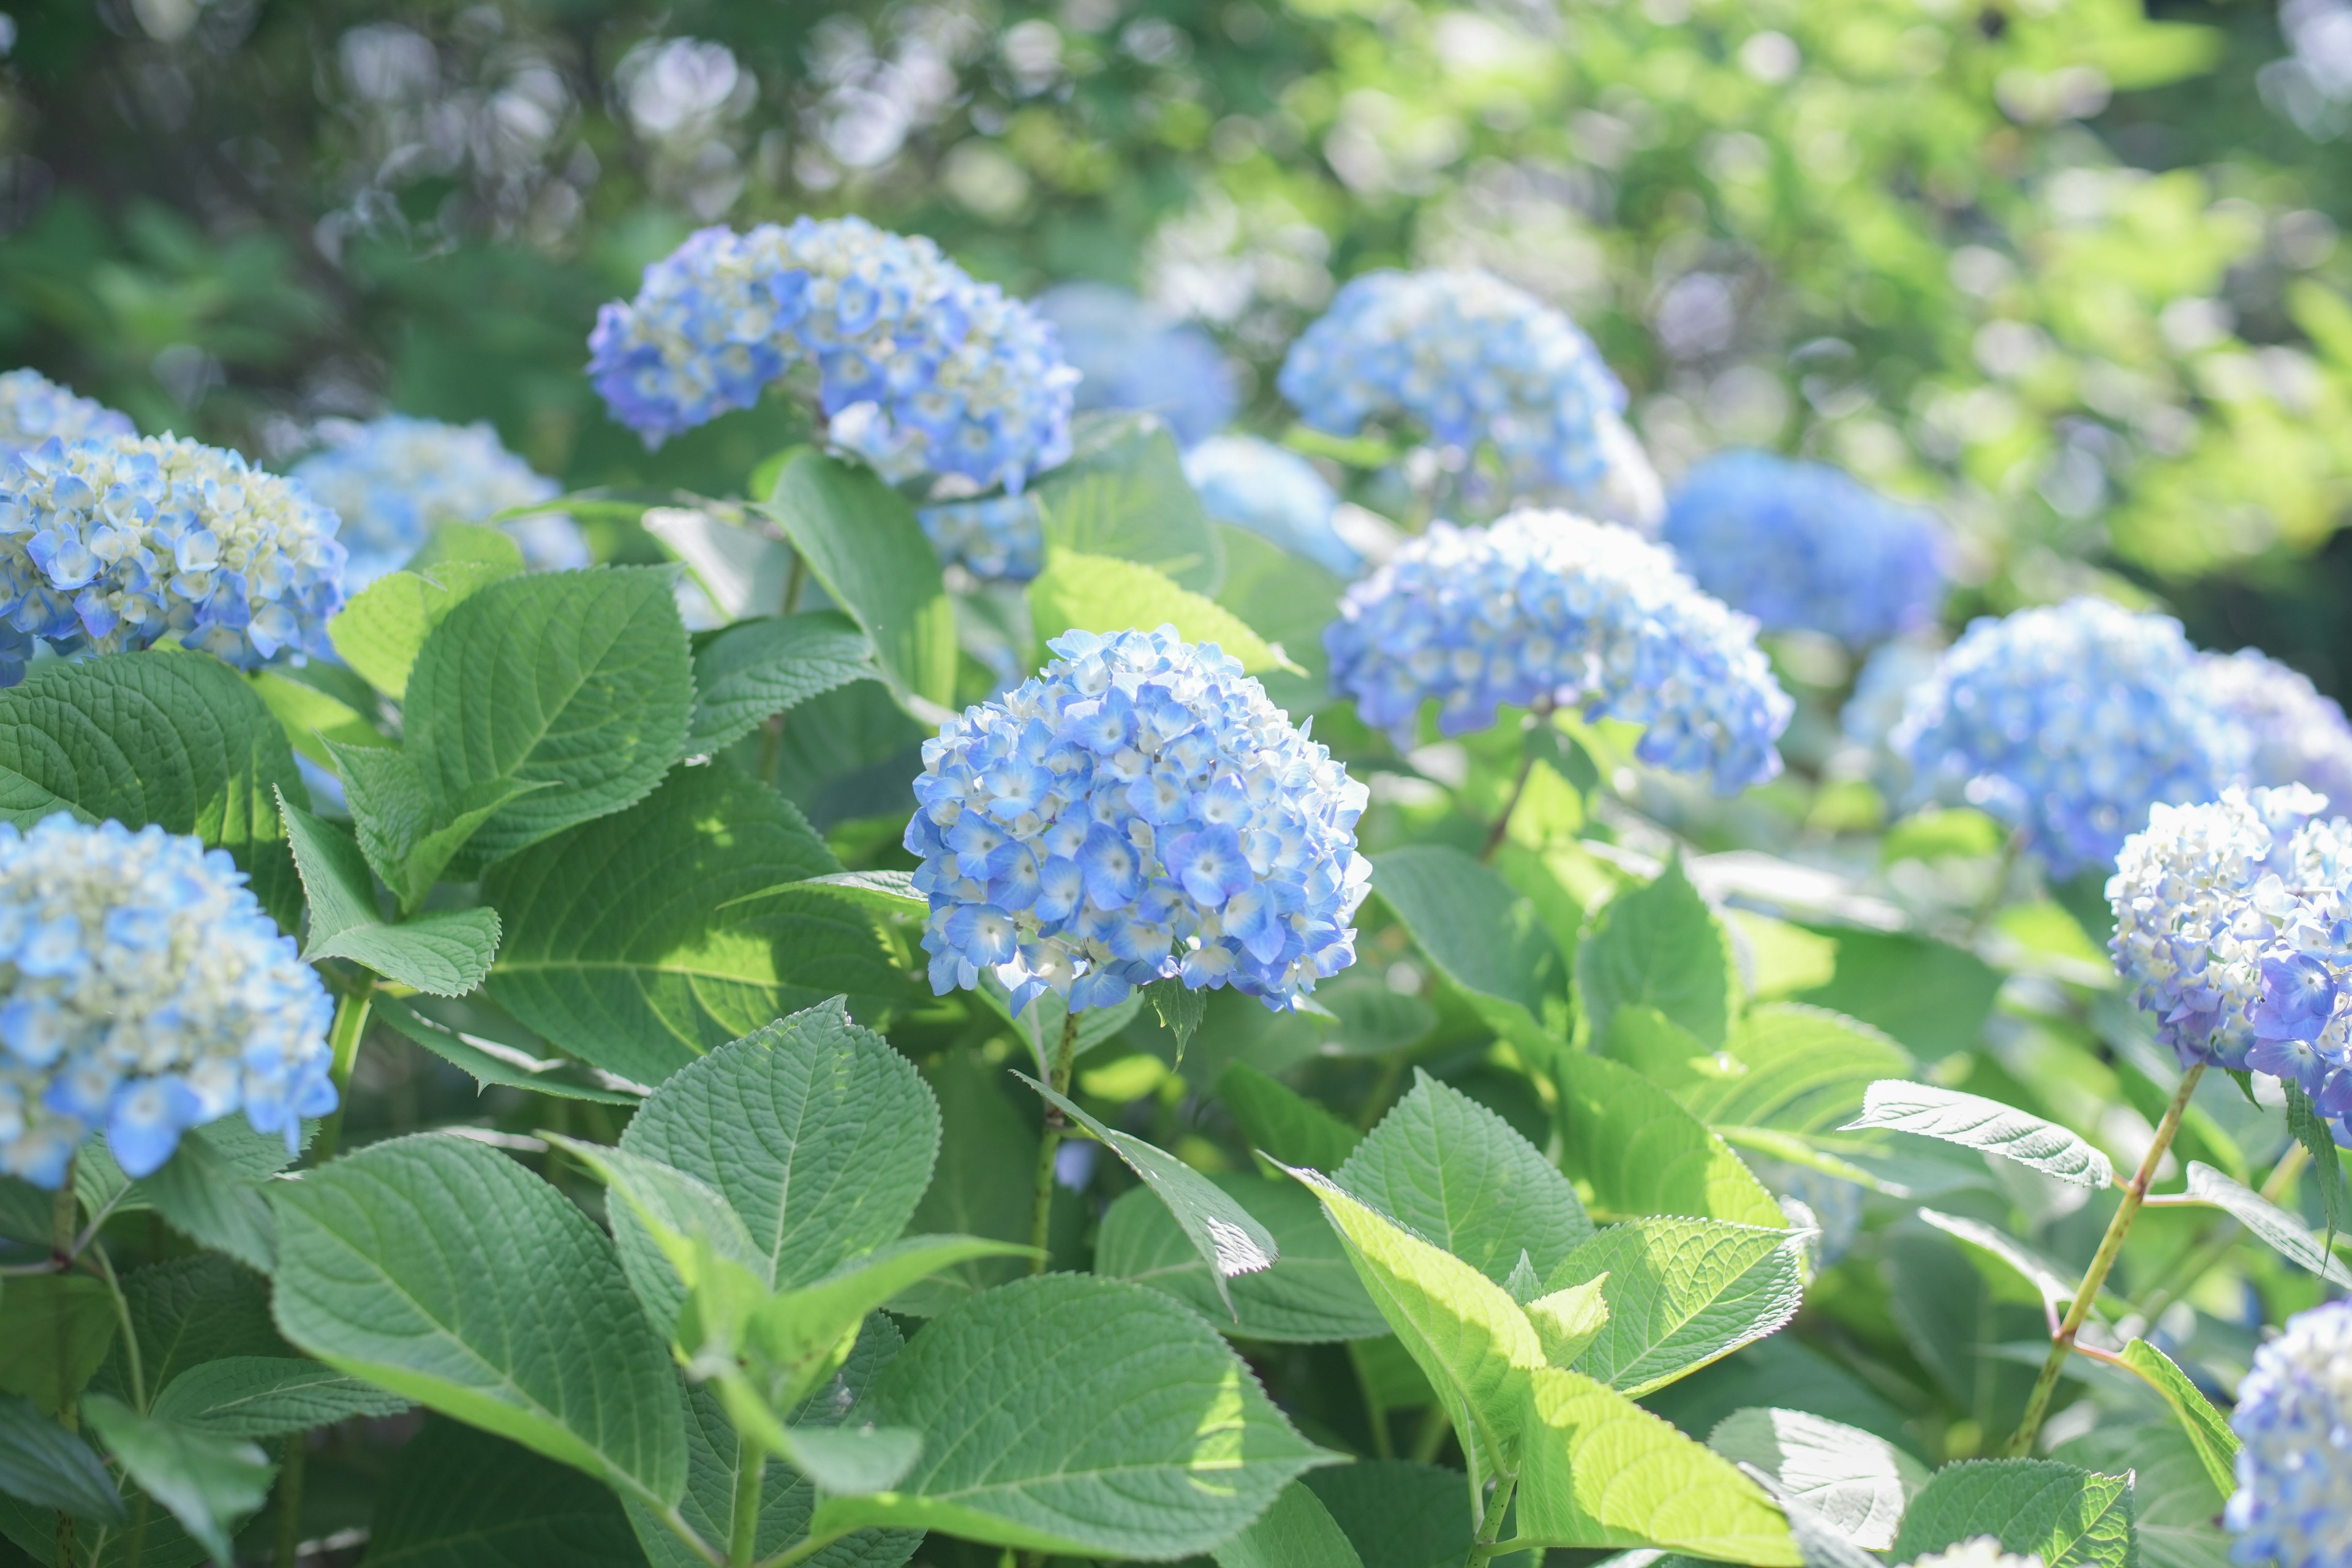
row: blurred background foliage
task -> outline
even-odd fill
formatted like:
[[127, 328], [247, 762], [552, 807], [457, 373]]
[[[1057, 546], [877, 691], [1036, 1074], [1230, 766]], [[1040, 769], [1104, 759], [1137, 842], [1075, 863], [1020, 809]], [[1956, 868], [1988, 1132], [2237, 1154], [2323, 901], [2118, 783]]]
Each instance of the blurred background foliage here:
[[850, 211], [938, 238], [971, 269], [1026, 294], [1069, 277], [1110, 279], [1209, 328], [1244, 368], [1251, 425], [1286, 427], [1271, 369], [1341, 279], [1377, 265], [1481, 264], [1570, 309], [1630, 386], [1635, 421], [1668, 479], [1715, 447], [1748, 443], [1824, 457], [1944, 510], [1966, 542], [1965, 608], [2005, 609], [2089, 585], [2175, 607], [2205, 646], [2263, 645], [2340, 692], [2352, 679], [2352, 547], [2336, 537], [2352, 498], [2352, 3], [2327, 0], [897, 0], [836, 6], [810, 0], [520, 0], [469, 5], [345, 0], [39, 0], [0, 19], [0, 361], [31, 364], [137, 417], [282, 461], [318, 417], [384, 410], [496, 422], [510, 445], [566, 482], [732, 486], [787, 431], [781, 405], [731, 416], [652, 456], [604, 417], [580, 372], [593, 312], [693, 226]]

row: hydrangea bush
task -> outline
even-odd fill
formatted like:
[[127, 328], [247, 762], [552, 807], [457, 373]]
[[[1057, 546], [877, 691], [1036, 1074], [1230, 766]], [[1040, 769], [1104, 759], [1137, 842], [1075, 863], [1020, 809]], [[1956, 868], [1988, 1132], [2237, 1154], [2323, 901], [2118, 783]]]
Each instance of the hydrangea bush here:
[[[695, 235], [593, 326], [589, 377], [621, 425], [672, 447], [662, 482], [556, 494], [488, 429], [400, 417], [340, 428], [288, 479], [182, 438], [47, 428], [0, 473], [0, 584], [21, 679], [0, 693], [0, 1537], [47, 1563], [424, 1561], [846, 1568], [1211, 1561], [1227, 1568], [1622, 1562], [1631, 1552], [1767, 1568], [2344, 1563], [2342, 1167], [2352, 1124], [2352, 845], [2340, 709], [2263, 655], [2200, 653], [2171, 619], [2084, 597], [1948, 632], [1935, 531], [1834, 475], [1749, 454], [1702, 467], [1657, 543], [1624, 520], [1649, 473], [1612, 376], [1563, 314], [1482, 273], [1367, 273], [1291, 345], [1283, 395], [1216, 435], [1122, 414], [1071, 426], [1072, 377], [1045, 321], [911, 237], [838, 218]], [[611, 559], [545, 558], [464, 523], [561, 501]], [[1108, 404], [1157, 401], [1149, 333], [1078, 353]], [[776, 385], [813, 398], [821, 440], [751, 458], [751, 405]], [[1444, 494], [1501, 513], [1485, 528], [1422, 514]]]

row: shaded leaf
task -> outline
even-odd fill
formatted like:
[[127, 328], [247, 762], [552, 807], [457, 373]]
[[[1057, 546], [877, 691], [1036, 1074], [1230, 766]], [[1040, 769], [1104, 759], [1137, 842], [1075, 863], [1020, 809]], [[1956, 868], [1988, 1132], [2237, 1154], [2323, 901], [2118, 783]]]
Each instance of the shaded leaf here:
[[1230, 1063], [1216, 1081], [1216, 1093], [1234, 1117], [1253, 1148], [1262, 1150], [1283, 1163], [1327, 1172], [1337, 1171], [1363, 1140], [1363, 1134], [1318, 1103], [1301, 1095], [1244, 1061]]
[[1717, 1423], [1708, 1445], [1729, 1459], [1752, 1463], [1777, 1480], [1786, 1498], [1802, 1503], [1858, 1546], [1878, 1552], [1891, 1549], [1909, 1499], [1927, 1479], [1924, 1467], [1879, 1436], [1801, 1410], [1748, 1407]]
[[1678, 858], [1671, 860], [1650, 884], [1621, 893], [1603, 907], [1577, 947], [1575, 981], [1578, 1002], [1595, 1038], [1606, 1038], [1616, 1008], [1635, 1004], [1654, 1006], [1711, 1049], [1723, 1046], [1738, 996], [1728, 941], [1719, 921], [1689, 881]]
[[695, 707], [683, 749], [687, 755], [715, 753], [750, 732], [762, 721], [823, 692], [860, 679], [880, 679], [866, 637], [848, 616], [830, 610], [764, 618], [731, 626], [701, 646], [694, 654]]
[[388, 1416], [410, 1408], [410, 1401], [315, 1362], [300, 1358], [237, 1356], [203, 1363], [179, 1374], [155, 1396], [151, 1413], [195, 1429], [230, 1437], [255, 1438], [281, 1436], [361, 1416]]
[[1984, 1534], [1997, 1538], [2006, 1552], [2038, 1555], [2047, 1568], [2130, 1568], [2136, 1558], [2131, 1481], [2126, 1477], [2100, 1475], [2045, 1458], [1966, 1461], [1939, 1470], [1912, 1501], [1905, 1516], [1893, 1552], [1897, 1561], [1907, 1561]]
[[99, 1523], [121, 1523], [127, 1516], [111, 1477], [86, 1441], [39, 1412], [28, 1398], [9, 1396], [0, 1399], [0, 1490], [37, 1507], [61, 1510]]
[[1787, 1224], [1775, 1201], [1725, 1142], [1678, 1105], [1667, 1091], [1619, 1063], [1580, 1052], [1562, 1052], [1555, 1062], [1564, 1145], [1561, 1161], [1568, 1173], [1585, 1181], [1601, 1207], [1616, 1215], [1683, 1215], [1783, 1229]]
[[457, 1030], [415, 1010], [402, 1000], [379, 994], [371, 1016], [471, 1076], [479, 1086], [499, 1085], [562, 1098], [619, 1105], [637, 1106], [645, 1096], [637, 1089], [619, 1087], [628, 1081], [567, 1059], [540, 1058], [507, 1043]]
[[2237, 1489], [2234, 1461], [2240, 1444], [2227, 1419], [2166, 1354], [2143, 1339], [2134, 1338], [2119, 1352], [2122, 1363], [2149, 1384], [2169, 1405], [2218, 1492], [2225, 1498]]
[[436, 1416], [400, 1449], [370, 1518], [366, 1568], [523, 1568], [530, 1564], [564, 1564], [566, 1568], [642, 1568], [643, 1562], [617, 1499], [596, 1481], [500, 1437]]
[[1229, 1314], [1210, 1266], [1160, 1200], [1139, 1187], [1122, 1194], [1108, 1206], [1096, 1241], [1094, 1272], [1164, 1289], [1242, 1339], [1307, 1343], [1378, 1338], [1390, 1332], [1387, 1322], [1367, 1295], [1341, 1243], [1314, 1196], [1292, 1181], [1269, 1181], [1249, 1173], [1226, 1173], [1206, 1178], [1253, 1216], [1273, 1237], [1280, 1252], [1272, 1268], [1227, 1281], [1232, 1304]]
[[314, 815], [281, 801], [287, 835], [303, 880], [310, 909], [304, 959], [345, 958], [366, 965], [385, 977], [432, 994], [455, 996], [475, 989], [486, 975], [498, 944], [499, 920], [490, 909], [436, 911], [395, 925], [381, 920], [368, 863], [356, 841]]
[[1363, 1568], [1362, 1559], [1325, 1506], [1302, 1481], [1292, 1481], [1255, 1524], [1212, 1552], [1220, 1568]]
[[1374, 858], [1373, 887], [1440, 972], [1472, 1000], [1486, 1021], [1516, 1042], [1545, 1055], [1558, 1046], [1541, 1028], [1544, 998], [1559, 965], [1559, 951], [1533, 903], [1515, 891], [1500, 876], [1460, 851], [1442, 845], [1411, 845], [1381, 853]]
[[427, 637], [465, 598], [493, 583], [522, 573], [524, 564], [519, 545], [499, 529], [449, 525], [435, 530], [426, 548], [432, 557], [414, 560], [406, 569], [383, 575], [356, 595], [329, 624], [328, 635], [341, 658], [379, 691], [395, 700], [403, 698], [415, 660]]
[[803, 450], [789, 458], [763, 510], [780, 523], [833, 602], [851, 616], [870, 640], [876, 663], [895, 692], [942, 706], [953, 702], [957, 648], [953, 612], [935, 554], [909, 504], [865, 467]]
[[223, 1568], [235, 1563], [230, 1539], [236, 1528], [265, 1502], [276, 1468], [257, 1444], [206, 1433], [160, 1417], [145, 1415], [106, 1395], [92, 1394], [82, 1402], [82, 1415], [138, 1486], [170, 1512]]
[[11, 1277], [0, 1282], [0, 1393], [26, 1396], [45, 1415], [56, 1415], [82, 1390], [105, 1359], [117, 1330], [116, 1311], [104, 1282], [84, 1274], [43, 1274]]
[[271, 1272], [276, 1264], [276, 1230], [271, 1213], [256, 1183], [241, 1175], [207, 1139], [184, 1135], [169, 1162], [141, 1182], [138, 1189], [174, 1228], [202, 1246], [222, 1252], [260, 1273]]

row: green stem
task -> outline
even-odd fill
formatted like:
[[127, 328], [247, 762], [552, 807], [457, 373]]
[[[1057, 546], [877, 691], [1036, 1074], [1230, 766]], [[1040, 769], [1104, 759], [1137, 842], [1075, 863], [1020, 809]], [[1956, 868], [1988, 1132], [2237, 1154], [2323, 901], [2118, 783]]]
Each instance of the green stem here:
[[1489, 1548], [1498, 1540], [1503, 1521], [1507, 1513], [1516, 1484], [1516, 1476], [1506, 1476], [1498, 1482], [1494, 1495], [1487, 1504], [1474, 1545]]
[[300, 1555], [301, 1511], [304, 1496], [309, 1434], [298, 1431], [289, 1437], [287, 1452], [277, 1487], [278, 1521], [273, 1561], [274, 1568], [297, 1568]]
[[93, 1247], [90, 1254], [110, 1292], [122, 1336], [126, 1367], [134, 1408], [143, 1414], [149, 1408], [142, 1353], [129, 1310], [127, 1301], [110, 1261], [102, 1248]]
[[2022, 855], [2026, 841], [2024, 830], [2021, 828], [2012, 832], [2006, 841], [1990, 887], [1973, 913], [1967, 930], [1967, 939], [1971, 942], [1979, 935], [2000, 908], [2012, 873]]
[[1443, 1447], [1445, 1439], [1453, 1429], [1442, 1405], [1433, 1405], [1426, 1409], [1410, 1457], [1414, 1462], [1425, 1465], [1433, 1463]]
[[1500, 814], [1494, 823], [1482, 847], [1479, 857], [1481, 863], [1490, 862], [1506, 838], [1511, 819], [1526, 790], [1535, 760], [1533, 751], [1528, 749], [1523, 755], [1509, 794]]
[[841, 1538], [843, 1531], [821, 1534], [813, 1534], [785, 1550], [758, 1563], [754, 1568], [789, 1568], [812, 1557]]
[[804, 590], [807, 569], [804, 556], [795, 548], [782, 600], [782, 614], [789, 615], [795, 613]]
[[750, 1568], [755, 1557], [766, 1456], [757, 1444], [738, 1430], [739, 1455], [732, 1503], [728, 1556], [729, 1568]]
[[[1056, 1155], [1066, 1124], [1062, 1110], [1049, 1103], [1045, 1109], [1034, 1187], [1031, 1245], [1037, 1250], [1030, 1267], [1033, 1274], [1044, 1273], [1049, 1266], [1050, 1226]], [[1079, 1027], [1078, 1013], [1072, 1011], [1066, 1015], [1052, 1071], [1052, 1087], [1057, 1094], [1068, 1094]]]
[[[72, 1259], [79, 1210], [75, 1186], [78, 1159], [69, 1157], [52, 1207], [52, 1244], [57, 1268], [63, 1269]], [[55, 1515], [56, 1563], [58, 1568], [69, 1568], [77, 1562], [74, 1517], [61, 1508]], [[58, 1313], [59, 1364], [70, 1362], [72, 1350], [69, 1314]], [[70, 1433], [78, 1430], [78, 1409], [69, 1399], [58, 1413], [59, 1423]]]
[[336, 1108], [329, 1114], [310, 1153], [310, 1163], [315, 1165], [330, 1161], [338, 1151], [358, 1053], [371, 1012], [374, 976], [363, 973], [352, 987], [339, 998], [329, 1037], [331, 1055], [331, 1078], [337, 1093]]
[[2007, 1448], [2011, 1457], [2029, 1456], [2068, 1357], [2152, 1184], [2156, 1171], [2174, 1140], [2188, 1104], [2206, 1065], [2201, 1061], [2189, 1069], [2167, 1109], [2137, 1173], [2124, 1192], [2122, 1200], [2055, 1335], [2020, 1424]]

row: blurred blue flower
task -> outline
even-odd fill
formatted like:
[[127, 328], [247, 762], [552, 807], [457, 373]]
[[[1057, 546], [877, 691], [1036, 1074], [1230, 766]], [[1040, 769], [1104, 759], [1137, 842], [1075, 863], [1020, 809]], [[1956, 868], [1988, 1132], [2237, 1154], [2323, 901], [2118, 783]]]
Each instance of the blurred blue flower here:
[[932, 908], [923, 942], [935, 992], [975, 986], [981, 968], [993, 968], [1019, 1009], [1050, 989], [1074, 1010], [1111, 1005], [1150, 981], [1180, 976], [1187, 988], [1233, 986], [1282, 1011], [1354, 960], [1351, 918], [1369, 888], [1370, 863], [1355, 851], [1354, 826], [1366, 800], [1365, 789], [1267, 700], [1262, 687], [1213, 645], [1192, 646], [1165, 626], [1154, 632], [1068, 633], [1049, 645], [1058, 658], [1012, 692], [950, 721], [928, 742], [905, 846], [924, 861], [914, 880]]
[[298, 482], [249, 468], [239, 455], [167, 436], [57, 441], [12, 455], [0, 468], [0, 684], [13, 684], [36, 637], [63, 651], [138, 649], [170, 633], [242, 668], [255, 668], [283, 652], [324, 653], [326, 623], [344, 603], [344, 548], [334, 537], [338, 521]]
[[590, 375], [615, 418], [637, 430], [649, 446], [758, 400], [767, 387], [803, 366], [813, 364], [829, 440], [863, 457], [894, 482], [928, 471], [1017, 493], [1032, 475], [1067, 458], [1074, 372], [1064, 363], [1053, 327], [1024, 304], [970, 278], [926, 238], [895, 236], [851, 216], [761, 226], [742, 235], [719, 226], [698, 231], [670, 256], [647, 267], [636, 299], [604, 306], [591, 339]]
[[[362, 424], [342, 420], [323, 421], [319, 430], [325, 446], [295, 464], [289, 473], [341, 520], [339, 538], [350, 554], [343, 581], [352, 595], [404, 564], [443, 523], [480, 523], [499, 512], [553, 500], [562, 488], [505, 448], [487, 420], [465, 426], [395, 415]], [[516, 541], [531, 570], [577, 569], [593, 563], [586, 542], [574, 521], [562, 513], [541, 513], [499, 525]]]
[[1586, 336], [1565, 313], [1483, 270], [1377, 271], [1352, 279], [1291, 347], [1278, 377], [1279, 390], [1311, 427], [1343, 436], [1356, 436], [1367, 424], [1418, 426], [1435, 447], [1465, 458], [1489, 444], [1499, 458], [1512, 497], [1568, 502], [1592, 515], [1651, 531], [1663, 510], [1659, 480], [1622, 416], [1626, 395]]
[[1082, 375], [1074, 394], [1077, 410], [1148, 411], [1166, 420], [1180, 444], [1190, 447], [1227, 425], [1237, 411], [1239, 400], [1232, 367], [1212, 338], [1198, 327], [1164, 323], [1146, 303], [1123, 289], [1102, 283], [1076, 282], [1057, 285], [1036, 297], [1030, 305], [1056, 327], [1064, 356]]
[[1194, 447], [1184, 458], [1184, 470], [1212, 520], [1250, 531], [1347, 580], [1362, 569], [1362, 557], [1334, 531], [1332, 521], [1339, 498], [1307, 458], [1271, 443], [1244, 435], [1214, 436]]
[[2110, 865], [2126, 836], [2147, 825], [2153, 804], [2210, 801], [2245, 771], [2247, 736], [2203, 695], [2196, 654], [2170, 617], [2136, 614], [2104, 600], [2080, 599], [1977, 621], [1944, 657], [1933, 677], [1914, 690], [1890, 743], [1911, 770], [1913, 805], [1932, 798], [1966, 801], [2020, 830], [2057, 877]]
[[0, 822], [0, 1170], [53, 1190], [64, 1180], [69, 1160], [91, 1132], [103, 1131], [110, 1153], [127, 1174], [144, 1177], [168, 1160], [184, 1131], [241, 1109], [257, 1131], [284, 1136], [289, 1153], [299, 1148], [299, 1121], [334, 1109], [327, 1037], [334, 1009], [323, 984], [259, 907], [226, 853], [152, 826], [133, 833], [116, 821], [90, 826], [59, 813], [24, 831]]
[[2208, 699], [2248, 731], [2252, 751], [2247, 775], [2252, 784], [2276, 785], [2300, 783], [2327, 796], [2338, 809], [2352, 810], [2352, 729], [2340, 704], [2320, 694], [2304, 674], [2249, 648], [2232, 655], [2205, 654], [2200, 661]]
[[127, 416], [90, 398], [80, 396], [29, 369], [16, 369], [0, 374], [0, 458], [16, 451], [36, 447], [51, 437], [68, 442], [86, 437], [136, 437], [136, 427]]
[[2276, 1338], [2255, 1349], [2251, 1370], [2240, 1385], [2230, 1426], [2242, 1443], [2234, 1460], [2237, 1488], [2227, 1502], [2223, 1523], [2235, 1537], [2231, 1559], [2245, 1568], [2342, 1568], [2352, 1554], [2347, 1533], [2352, 1531], [2352, 1304], [2338, 1300], [2295, 1314]]
[[1765, 631], [1812, 630], [1859, 647], [1933, 625], [1946, 588], [1946, 534], [1932, 512], [1890, 500], [1832, 467], [1742, 449], [1718, 454], [1694, 468], [1668, 506], [1663, 534], [1701, 588], [1757, 620]]
[[1484, 531], [1435, 523], [1366, 580], [1350, 588], [1325, 637], [1335, 692], [1354, 700], [1365, 723], [1388, 730], [1401, 748], [1411, 744], [1423, 701], [1437, 700], [1440, 730], [1450, 736], [1489, 727], [1502, 704], [1525, 706], [1546, 700], [1647, 727], [1636, 752], [1646, 763], [1706, 775], [1726, 795], [1776, 776], [1781, 763], [1774, 744], [1794, 710], [1756, 645], [1754, 624], [1697, 590], [1665, 551], [1626, 529], [1554, 511], [1517, 511]]
[[1840, 717], [1840, 731], [1848, 741], [1874, 750], [1885, 744], [1900, 721], [1911, 690], [1933, 677], [1944, 651], [1939, 646], [1916, 639], [1895, 638], [1880, 645], [1867, 656]]
[[921, 509], [917, 515], [942, 563], [961, 565], [975, 577], [987, 581], [1028, 582], [1043, 569], [1043, 524], [1034, 496], [1024, 494], [950, 501]]

